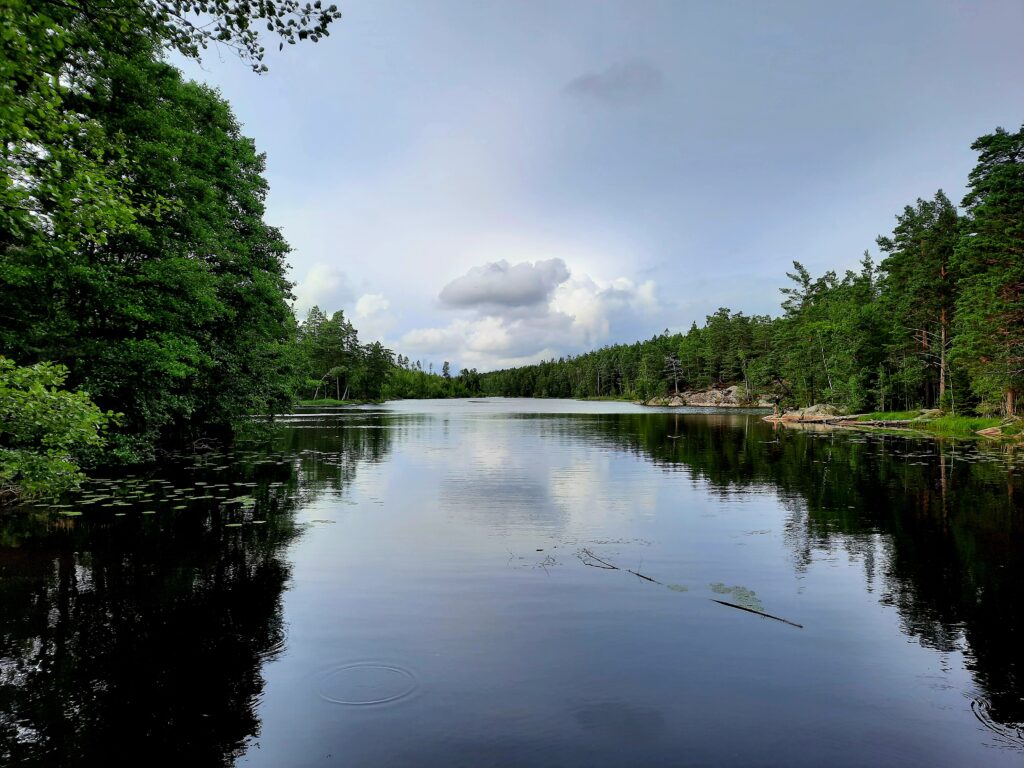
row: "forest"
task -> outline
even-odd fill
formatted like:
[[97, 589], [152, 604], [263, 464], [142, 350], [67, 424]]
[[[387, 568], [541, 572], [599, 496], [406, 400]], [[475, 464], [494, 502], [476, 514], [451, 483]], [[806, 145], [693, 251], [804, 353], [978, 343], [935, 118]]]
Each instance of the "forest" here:
[[1020, 409], [1017, 396], [1024, 385], [1024, 126], [1014, 134], [1000, 128], [973, 143], [978, 159], [959, 210], [940, 189], [931, 199], [919, 199], [897, 215], [893, 233], [876, 238], [882, 257], [877, 264], [866, 251], [858, 269], [813, 276], [798, 262], [788, 274], [779, 316], [752, 316], [723, 307], [684, 333], [663, 333], [643, 342], [613, 345], [588, 353], [482, 375], [482, 390], [491, 395], [559, 397], [607, 397], [642, 400], [670, 393], [736, 384], [788, 408], [827, 403], [854, 411], [893, 411], [927, 407], [955, 413], [1015, 415]]
[[377, 342], [363, 343], [346, 315], [314, 308], [299, 322], [286, 272], [289, 244], [265, 216], [265, 160], [218, 91], [186, 79], [167, 59], [169, 53], [197, 59], [209, 48], [225, 49], [259, 73], [268, 69], [258, 28], [276, 39], [279, 48], [324, 39], [340, 15], [336, 7], [296, 0], [8, 0], [0, 5], [0, 251], [0, 501], [58, 490], [80, 478], [80, 467], [152, 461], [161, 452], [212, 440], [227, 441], [251, 415], [281, 413], [297, 402], [489, 395], [646, 398], [679, 390], [740, 382], [786, 406], [826, 402], [857, 410], [935, 406], [951, 410], [1015, 413], [1024, 370], [1024, 128], [1015, 133], [999, 129], [973, 143], [979, 157], [959, 210], [940, 192], [903, 210], [891, 235], [877, 239], [884, 258], [876, 265], [866, 255], [860, 270], [814, 277], [796, 263], [778, 317], [751, 316], [721, 308], [699, 328], [510, 370], [481, 373], [412, 361]]

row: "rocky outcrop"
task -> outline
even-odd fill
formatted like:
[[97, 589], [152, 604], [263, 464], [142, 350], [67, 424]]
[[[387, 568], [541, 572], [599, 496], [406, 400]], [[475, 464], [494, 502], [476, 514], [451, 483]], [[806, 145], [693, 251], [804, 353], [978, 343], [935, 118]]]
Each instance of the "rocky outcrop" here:
[[752, 395], [742, 386], [732, 386], [725, 388], [713, 388], [705, 390], [688, 391], [675, 395], [653, 398], [644, 404], [651, 406], [688, 407], [739, 408], [771, 408], [774, 404], [762, 396]]
[[789, 423], [829, 423], [842, 420], [843, 415], [839, 409], [833, 406], [825, 404], [817, 404], [806, 408], [787, 411], [779, 415], [765, 416], [766, 421]]

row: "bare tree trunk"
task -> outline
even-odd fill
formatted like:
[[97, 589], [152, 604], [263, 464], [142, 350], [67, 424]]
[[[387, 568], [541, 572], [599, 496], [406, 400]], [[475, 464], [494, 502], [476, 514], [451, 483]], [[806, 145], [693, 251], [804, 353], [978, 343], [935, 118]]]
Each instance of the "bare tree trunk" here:
[[1014, 387], [1010, 387], [1006, 390], [1005, 397], [1005, 401], [1006, 415], [1011, 417], [1015, 415], [1015, 397], [1016, 393]]
[[943, 407], [944, 398], [946, 390], [947, 366], [946, 361], [947, 331], [946, 310], [944, 306], [941, 311], [940, 322], [940, 375], [938, 395], [939, 402], [938, 407]]
[[819, 345], [824, 369], [829, 386], [829, 389], [834, 391], [834, 388], [830, 373], [829, 374], [823, 343], [823, 342], [819, 333]]

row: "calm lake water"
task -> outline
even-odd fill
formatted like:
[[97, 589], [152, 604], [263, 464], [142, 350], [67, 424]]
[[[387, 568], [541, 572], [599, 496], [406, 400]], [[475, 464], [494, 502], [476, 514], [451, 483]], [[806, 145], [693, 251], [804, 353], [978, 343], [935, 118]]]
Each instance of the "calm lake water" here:
[[18, 510], [0, 516], [0, 765], [105, 766], [118, 757], [141, 765], [344, 766], [995, 766], [1024, 764], [1024, 458], [972, 443], [775, 428], [755, 414], [660, 411], [625, 404], [496, 399], [483, 401], [415, 401], [293, 415], [268, 437], [228, 452], [169, 460], [146, 474], [91, 482], [63, 507]]

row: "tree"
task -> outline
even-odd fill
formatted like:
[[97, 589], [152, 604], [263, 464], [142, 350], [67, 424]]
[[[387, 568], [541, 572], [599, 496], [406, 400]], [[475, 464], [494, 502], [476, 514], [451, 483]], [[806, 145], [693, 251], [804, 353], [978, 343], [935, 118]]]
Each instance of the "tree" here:
[[963, 200], [966, 220], [954, 252], [955, 265], [960, 277], [956, 324], [958, 333], [953, 345], [956, 359], [969, 370], [973, 391], [984, 401], [999, 398], [1004, 414], [1013, 415], [1017, 408], [1017, 394], [1024, 382], [1024, 129], [1024, 125], [1014, 134], [1001, 128], [976, 140], [971, 147], [979, 153], [978, 161], [969, 178], [969, 189]]
[[20, 368], [8, 359], [0, 356], [0, 504], [20, 498], [57, 494], [77, 484], [81, 478], [79, 463], [82, 456], [101, 447], [106, 426], [116, 418], [115, 414], [101, 411], [84, 392], [74, 392], [63, 388], [68, 370], [62, 366], [46, 363]]
[[111, 160], [110, 172], [119, 174], [119, 188], [133, 204], [132, 225], [89, 239], [78, 238], [62, 214], [52, 219], [54, 247], [24, 240], [0, 250], [0, 304], [6, 308], [0, 323], [3, 350], [22, 362], [56, 361], [68, 366], [70, 384], [86, 388], [101, 405], [126, 414], [112, 444], [139, 457], [149, 455], [158, 442], [185, 439], [210, 430], [223, 431], [241, 414], [279, 409], [289, 398], [289, 351], [294, 323], [288, 305], [290, 285], [284, 277], [286, 246], [279, 232], [262, 221], [267, 186], [263, 177], [264, 159], [241, 131], [227, 104], [212, 89], [184, 81], [177, 69], [154, 59], [155, 51], [145, 40], [135, 39], [139, 47], [129, 55], [106, 54], [94, 65], [91, 94], [80, 102], [106, 134], [119, 136], [121, 156], [130, 161]]
[[53, 359], [66, 365], [71, 386], [84, 385], [98, 401], [125, 411], [120, 431], [111, 442], [119, 456], [140, 458], [151, 454], [157, 441], [224, 427], [246, 412], [274, 410], [288, 400], [294, 368], [294, 321], [287, 307], [290, 287], [283, 275], [287, 246], [278, 232], [263, 222], [263, 158], [242, 134], [226, 103], [210, 89], [187, 82], [161, 58], [168, 47], [195, 58], [210, 44], [226, 44], [261, 72], [263, 55], [255, 29], [264, 22], [286, 42], [320, 39], [338, 16], [336, 8], [288, 0], [8, 0], [0, 4], [0, 204], [0, 350], [27, 364]]
[[897, 217], [897, 224], [891, 237], [877, 237], [877, 244], [887, 255], [880, 265], [885, 281], [884, 301], [897, 345], [893, 352], [899, 357], [905, 352], [920, 357], [923, 365], [937, 369], [937, 383], [936, 402], [942, 407], [947, 400], [946, 391], [949, 379], [948, 354], [951, 346], [955, 296], [951, 265], [958, 236], [958, 215], [956, 209], [940, 189], [932, 200], [918, 199], [915, 206], [906, 206], [903, 213]]
[[672, 382], [674, 394], [679, 395], [679, 382], [683, 373], [680, 361], [677, 355], [673, 354], [664, 355], [664, 372], [670, 382]]

